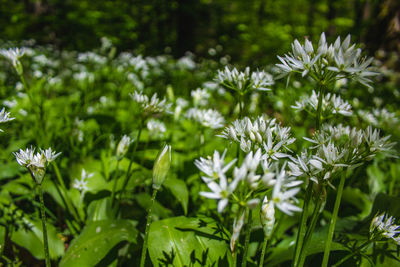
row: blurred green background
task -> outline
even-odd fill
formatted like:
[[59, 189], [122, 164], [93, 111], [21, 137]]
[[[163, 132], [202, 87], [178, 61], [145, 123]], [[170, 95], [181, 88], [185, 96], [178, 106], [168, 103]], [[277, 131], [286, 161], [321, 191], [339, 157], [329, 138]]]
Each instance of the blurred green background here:
[[400, 26], [399, 19], [400, 1], [384, 0], [256, 0], [91, 0], [0, 0], [0, 39], [17, 41], [33, 39], [39, 44], [51, 44], [60, 49], [87, 51], [99, 46], [100, 37], [107, 36], [119, 50], [130, 50], [147, 55], [154, 55], [168, 53], [178, 57], [189, 51], [201, 56], [230, 55], [233, 62], [252, 65], [268, 64], [276, 61], [276, 56], [287, 51], [293, 39], [307, 37], [317, 41], [321, 32], [326, 32], [328, 36], [346, 35], [351, 32], [354, 41], [364, 43], [370, 55], [381, 49], [387, 52], [400, 50]]

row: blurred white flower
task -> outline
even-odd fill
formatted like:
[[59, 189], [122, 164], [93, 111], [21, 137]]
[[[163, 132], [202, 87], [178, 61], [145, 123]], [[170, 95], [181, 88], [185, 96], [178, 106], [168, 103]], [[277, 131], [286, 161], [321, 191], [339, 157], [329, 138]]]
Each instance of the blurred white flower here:
[[147, 123], [147, 127], [152, 137], [157, 138], [162, 138], [167, 129], [166, 128], [165, 124], [161, 121], [153, 119], [150, 119]]
[[133, 92], [135, 93], [130, 93], [130, 95], [133, 101], [139, 104], [142, 110], [147, 113], [151, 114], [169, 112], [169, 111], [171, 104], [167, 102], [165, 98], [161, 100], [157, 97], [157, 93], [153, 94], [153, 95], [150, 100], [148, 96], [143, 94], [136, 91]]
[[397, 244], [398, 245], [400, 245], [400, 225], [397, 225], [393, 223], [397, 220], [392, 216], [389, 217], [386, 213], [384, 213], [378, 216], [375, 216], [371, 222], [370, 229], [370, 233], [374, 236], [381, 236], [389, 239], [393, 239]]
[[222, 115], [216, 110], [212, 109], [206, 109], [190, 108], [187, 112], [187, 113], [186, 117], [195, 121], [199, 123], [204, 127], [215, 129], [222, 128], [224, 124], [224, 119]]

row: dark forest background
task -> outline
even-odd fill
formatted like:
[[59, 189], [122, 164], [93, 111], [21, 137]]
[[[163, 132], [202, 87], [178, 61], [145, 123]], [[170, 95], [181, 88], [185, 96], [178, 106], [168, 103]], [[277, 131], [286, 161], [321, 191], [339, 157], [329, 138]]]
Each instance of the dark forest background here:
[[276, 60], [276, 55], [286, 52], [294, 38], [308, 37], [316, 41], [323, 30], [329, 36], [353, 34], [353, 41], [365, 43], [367, 51], [372, 54], [381, 49], [385, 51], [400, 51], [400, 1], [394, 0], [268, 0], [103, 0], [0, 0], [0, 39], [4, 41], [17, 41], [33, 39], [39, 44], [53, 44], [56, 48], [83, 51], [99, 47], [100, 37], [107, 36], [119, 50], [130, 50], [147, 55], [169, 53], [178, 57], [189, 51], [201, 56], [207, 56], [216, 52], [230, 55], [234, 61], [246, 64], [265, 64]]

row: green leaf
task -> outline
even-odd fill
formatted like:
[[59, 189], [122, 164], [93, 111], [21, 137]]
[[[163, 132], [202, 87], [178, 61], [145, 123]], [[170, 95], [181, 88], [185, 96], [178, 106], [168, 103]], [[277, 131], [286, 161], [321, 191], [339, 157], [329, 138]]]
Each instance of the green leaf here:
[[188, 203], [189, 199], [189, 193], [185, 182], [179, 179], [169, 177], [164, 183], [164, 186], [171, 191], [171, 192], [175, 197], [181, 204], [185, 214], [187, 214]]
[[[169, 217], [173, 215], [172, 211], [166, 208], [156, 200], [155, 199], [152, 211], [153, 216], [156, 216], [160, 218], [165, 218]], [[140, 206], [146, 210], [147, 211], [151, 205], [152, 201], [151, 202], [151, 197], [149, 194], [145, 193], [139, 193], [141, 194], [136, 194], [134, 197]]]
[[170, 264], [177, 267], [182, 266], [227, 266], [231, 261], [231, 254], [229, 248], [227, 236], [222, 227], [218, 226], [214, 220], [210, 218], [189, 218], [181, 216], [154, 222], [150, 225], [148, 244], [150, 257], [154, 266], [157, 266]]
[[[282, 241], [273, 249], [272, 254], [268, 258], [267, 262], [267, 266], [275, 266], [282, 262], [290, 260], [293, 258], [295, 243], [295, 237], [290, 238], [286, 238]], [[328, 233], [328, 226], [322, 230], [314, 233], [312, 236], [307, 248], [307, 255], [310, 255], [323, 252], [325, 248], [325, 243]], [[331, 247], [331, 251], [340, 250], [347, 250], [344, 246], [339, 243], [333, 242]]]
[[[43, 239], [43, 235], [41, 221], [35, 221], [25, 218], [24, 219], [29, 226], [29, 230], [22, 227], [13, 233], [11, 238], [13, 242], [14, 242], [20, 246], [26, 248], [35, 258], [40, 259], [44, 259]], [[61, 238], [56, 229], [52, 224], [48, 222], [46, 226], [47, 226], [47, 230], [49, 247], [50, 257], [55, 259], [64, 255], [64, 244]]]
[[135, 227], [136, 223], [129, 220], [103, 220], [101, 221], [96, 221], [91, 223], [85, 227], [80, 235], [73, 240], [69, 248], [59, 264], [60, 267], [73, 266], [94, 266], [102, 260], [110, 251], [110, 250], [123, 241], [136, 242], [136, 239], [138, 232]]
[[94, 221], [98, 221], [110, 219], [114, 217], [113, 211], [111, 205], [111, 201], [109, 197], [101, 199], [94, 201], [93, 201], [89, 204], [88, 211], [88, 217], [87, 222]]

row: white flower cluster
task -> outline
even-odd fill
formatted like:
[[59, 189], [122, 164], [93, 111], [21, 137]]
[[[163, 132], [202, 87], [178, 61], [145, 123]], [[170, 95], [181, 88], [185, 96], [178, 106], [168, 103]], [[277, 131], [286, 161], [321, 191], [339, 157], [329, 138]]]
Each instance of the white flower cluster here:
[[205, 89], [197, 88], [196, 90], [192, 90], [191, 93], [192, 98], [193, 100], [194, 106], [206, 106], [211, 95], [210, 94], [207, 89]]
[[393, 223], [397, 220], [395, 218], [391, 216], [390, 217], [386, 214], [384, 213], [382, 214], [374, 217], [371, 223], [370, 228], [370, 233], [374, 236], [384, 237], [389, 239], [393, 239], [400, 247], [400, 225], [397, 225]]
[[288, 157], [288, 154], [283, 153], [284, 150], [290, 150], [286, 147], [295, 141], [295, 138], [291, 138], [290, 131], [290, 127], [282, 127], [277, 123], [275, 119], [266, 120], [265, 116], [259, 116], [253, 121], [247, 117], [235, 121], [229, 126], [225, 128], [220, 137], [239, 143], [242, 150], [245, 152], [255, 151], [259, 148], [263, 148], [267, 158], [277, 159], [280, 158]]
[[145, 113], [151, 114], [158, 113], [169, 112], [171, 105], [172, 104], [168, 103], [164, 97], [161, 101], [157, 96], [157, 93], [153, 94], [153, 95], [150, 100], [148, 96], [143, 94], [136, 91], [133, 91], [135, 92], [130, 94], [130, 95], [133, 101], [139, 104], [142, 109]]
[[[0, 112], [0, 123], [4, 123], [15, 119], [16, 118], [10, 117], [10, 113], [5, 111], [5, 108], [1, 108], [3, 109]], [[0, 132], [2, 132], [4, 131], [0, 129]]]
[[386, 127], [393, 127], [394, 125], [398, 125], [399, 121], [399, 120], [395, 113], [390, 112], [385, 108], [380, 109], [376, 108], [369, 112], [364, 110], [360, 110], [359, 109], [358, 114], [362, 119], [368, 123], [373, 125], [373, 126], [381, 128]]
[[46, 170], [47, 166], [61, 154], [61, 152], [59, 153], [54, 152], [51, 148], [44, 150], [39, 149], [39, 153], [38, 151], [35, 155], [35, 148], [30, 147], [25, 150], [20, 149], [20, 151], [12, 153], [15, 155], [17, 161], [21, 166], [26, 167], [34, 178], [37, 184], [41, 184], [43, 180]]
[[307, 152], [302, 153], [302, 156], [292, 160], [289, 164], [293, 174], [297, 176], [303, 175], [307, 176], [316, 183], [323, 182], [328, 182], [333, 175], [342, 168], [355, 168], [361, 165], [368, 160], [372, 160], [377, 153], [382, 152], [389, 152], [392, 148], [394, 143], [389, 142], [390, 136], [380, 137], [379, 130], [369, 127], [365, 130], [359, 130], [348, 126], [346, 127], [341, 124], [337, 126], [323, 125], [322, 129], [314, 134], [312, 138], [303, 138], [315, 145], [310, 150], [316, 149], [310, 156]]
[[159, 138], [161, 138], [164, 134], [166, 132], [166, 128], [165, 124], [161, 121], [153, 119], [150, 119], [147, 123], [147, 127], [152, 137]]
[[[327, 117], [333, 114], [340, 114], [346, 116], [352, 116], [352, 107], [348, 102], [343, 100], [340, 96], [334, 94], [328, 93], [323, 96], [321, 109], [321, 113], [323, 117]], [[304, 110], [312, 114], [316, 114], [318, 103], [319, 93], [316, 93], [313, 89], [311, 96], [310, 96], [299, 101], [296, 101], [296, 105], [291, 107], [297, 110]]]
[[282, 64], [277, 64], [282, 77], [294, 72], [303, 74], [302, 76], [310, 75], [314, 80], [319, 81], [322, 79], [332, 79], [332, 81], [347, 77], [351, 77], [355, 80], [367, 86], [371, 82], [370, 77], [378, 74], [370, 70], [370, 65], [373, 59], [362, 57], [360, 48], [356, 48], [355, 44], [351, 45], [349, 34], [342, 43], [339, 36], [333, 44], [328, 44], [324, 33], [322, 33], [319, 42], [318, 47], [314, 48], [312, 42], [306, 39], [303, 46], [297, 39], [292, 45], [292, 52], [287, 54], [283, 57], [278, 57]]
[[[280, 170], [278, 164], [270, 164], [263, 155], [260, 148], [255, 153], [251, 152], [247, 154], [243, 162], [240, 166], [235, 166], [232, 172], [232, 178], [227, 178], [227, 173], [238, 159], [234, 159], [225, 165], [225, 160], [226, 150], [221, 157], [218, 151], [214, 152], [213, 157], [201, 158], [195, 161], [195, 165], [206, 175], [201, 177], [212, 192], [200, 192], [201, 195], [208, 198], [219, 200], [218, 205], [218, 212], [223, 212], [228, 203], [230, 198], [238, 188], [243, 189], [243, 186], [238, 187], [239, 182], [244, 184], [249, 190], [253, 192], [261, 188], [269, 187], [273, 187], [270, 205], [274, 205], [283, 212], [289, 215], [293, 215], [293, 212], [301, 211], [301, 209], [292, 203], [297, 203], [295, 196], [300, 190], [299, 186], [303, 182], [298, 180], [285, 169], [286, 163]], [[253, 208], [260, 203], [260, 199], [252, 197], [249, 193], [245, 200], [249, 208]], [[261, 168], [263, 172], [258, 172]]]
[[224, 119], [222, 115], [216, 110], [212, 109], [206, 109], [190, 108], [187, 112], [186, 117], [195, 121], [199, 123], [203, 126], [208, 128], [215, 129], [222, 128], [224, 125], [225, 120]]
[[244, 72], [238, 71], [235, 67], [231, 70], [227, 66], [223, 71], [219, 70], [215, 81], [227, 88], [244, 94], [245, 93], [250, 90], [261, 90], [265, 91], [270, 90], [270, 86], [274, 84], [273, 76], [264, 71], [251, 72], [249, 67], [246, 68]]

